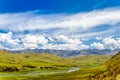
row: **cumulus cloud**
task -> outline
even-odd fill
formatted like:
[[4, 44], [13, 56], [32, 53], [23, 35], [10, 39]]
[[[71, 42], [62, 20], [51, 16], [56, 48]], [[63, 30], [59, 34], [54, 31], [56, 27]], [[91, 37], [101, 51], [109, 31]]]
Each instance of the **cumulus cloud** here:
[[30, 44], [28, 43], [33, 44], [47, 44], [48, 42], [48, 41], [45, 37], [40, 35], [41, 36], [30, 35], [26, 35], [25, 38], [22, 39], [23, 43], [27, 43]]
[[14, 45], [19, 45], [20, 40], [18, 39], [12, 39], [12, 32], [7, 32], [9, 33], [0, 33], [0, 42], [3, 43], [1, 42]]
[[120, 40], [117, 40], [111, 37], [109, 37], [104, 39], [103, 38], [103, 43], [105, 47], [112, 50], [120, 48]]
[[38, 47], [38, 45], [37, 44], [29, 43], [23, 43], [24, 49], [37, 49]]
[[[25, 35], [24, 37], [19, 39], [17, 38], [18, 39], [14, 38], [16, 39], [13, 38], [13, 33], [11, 32], [7, 32], [9, 33], [0, 33], [0, 49], [12, 50], [16, 50], [31, 49], [50, 49], [65, 50], [77, 50], [88, 49], [89, 46], [86, 45], [82, 43], [83, 42], [79, 40], [81, 39], [76, 39], [66, 37], [68, 36], [61, 35], [57, 37], [50, 37], [48, 36], [46, 37], [42, 35], [34, 35], [28, 34], [30, 35]], [[65, 43], [60, 43], [63, 42]]]
[[[118, 37], [119, 38], [114, 38], [110, 36], [105, 38], [103, 38], [97, 39], [101, 42], [98, 42], [94, 41], [93, 43], [85, 44], [83, 39], [82, 41], [78, 38], [70, 38], [64, 35], [60, 35], [57, 37], [52, 37], [48, 36], [46, 37], [42, 35], [34, 35], [28, 34], [30, 35], [25, 35], [24, 37], [19, 39], [20, 38], [13, 38], [13, 33], [11, 32], [7, 32], [9, 33], [0, 33], [0, 49], [13, 50], [31, 49], [50, 49], [65, 50], [77, 50], [90, 49], [94, 48], [93, 49], [105, 50], [104, 49], [116, 50], [114, 49], [120, 49], [120, 38]], [[89, 41], [88, 39], [87, 41]]]
[[98, 43], [94, 42], [94, 43], [90, 45], [92, 46], [99, 50], [104, 50], [105, 48], [103, 44], [102, 43]]
[[115, 50], [116, 49], [120, 49], [120, 39], [119, 38], [117, 39], [113, 38], [111, 36], [104, 38], [102, 41], [102, 43], [96, 42], [94, 42], [90, 45], [97, 49], [101, 50], [106, 49]]
[[[50, 49], [65, 50], [77, 50], [86, 49], [89, 47], [87, 45], [83, 44], [82, 43], [79, 39], [74, 39], [66, 37], [68, 36], [61, 35], [55, 38], [49, 37], [46, 38], [43, 36], [27, 35], [26, 36], [26, 37], [22, 39], [23, 44], [25, 49], [37, 49], [35, 48], [44, 49]], [[38, 45], [41, 44], [41, 46]], [[65, 43], [60, 43], [63, 42]]]
[[22, 40], [24, 48], [27, 49], [35, 49], [40, 47], [37, 45], [44, 45], [48, 43], [48, 38], [47, 40], [44, 36], [40, 36], [30, 35], [26, 35]]
[[[79, 40], [81, 39], [73, 38], [68, 38], [68, 37], [64, 35], [59, 35], [61, 36], [56, 37], [56, 40], [59, 41], [57, 42], [62, 44], [48, 44], [43, 46], [44, 49], [52, 49], [65, 50], [77, 50], [88, 49], [89, 47], [89, 46], [82, 43], [83, 42]], [[62, 42], [64, 43], [61, 43]]]
[[43, 49], [51, 49], [64, 50], [79, 50], [88, 49], [90, 47], [88, 45], [82, 44], [71, 44], [65, 43], [67, 44], [48, 44], [43, 46]]
[[62, 41], [66, 43], [73, 44], [82, 44], [82, 42], [78, 39], [72, 39], [67, 37], [63, 35], [58, 36], [60, 37], [56, 37], [61, 41]]
[[11, 32], [7, 32], [9, 33], [0, 33], [0, 49], [12, 50], [13, 49], [21, 49], [22, 48], [22, 44], [21, 46], [20, 43], [21, 41], [18, 39], [14, 39], [13, 37], [13, 33]]

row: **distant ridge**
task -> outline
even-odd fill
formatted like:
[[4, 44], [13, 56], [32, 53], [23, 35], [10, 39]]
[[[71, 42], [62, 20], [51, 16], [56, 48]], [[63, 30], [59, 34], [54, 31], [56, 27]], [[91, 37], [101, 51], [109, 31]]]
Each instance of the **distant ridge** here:
[[68, 50], [58, 50], [44, 49], [33, 49], [35, 50], [29, 49], [25, 49], [27, 50], [19, 50], [15, 51], [14, 49], [14, 51], [10, 51], [10, 52], [17, 53], [23, 53], [27, 52], [34, 53], [48, 53], [56, 55], [62, 57], [73, 57], [78, 56], [87, 55], [98, 54], [96, 55], [105, 54], [114, 54], [118, 52], [119, 51], [120, 51], [120, 50], [109, 50], [110, 49], [102, 50], [93, 49], [83, 50], [70, 50], [72, 51]]

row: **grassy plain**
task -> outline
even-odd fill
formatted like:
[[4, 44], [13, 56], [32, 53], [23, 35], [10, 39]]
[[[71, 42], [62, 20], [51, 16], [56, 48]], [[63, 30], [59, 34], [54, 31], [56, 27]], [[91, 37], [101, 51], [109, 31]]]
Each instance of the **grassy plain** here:
[[[0, 50], [0, 80], [87, 80], [89, 75], [93, 75], [93, 74], [98, 72], [102, 72], [106, 70], [106, 65], [103, 64], [113, 56], [110, 55], [96, 55], [80, 56], [72, 58], [64, 58], [56, 56], [52, 54], [42, 53], [26, 53], [14, 54], [6, 51]], [[69, 74], [68, 70], [69, 70], [75, 67], [80, 68], [80, 70], [74, 72], [70, 72]], [[104, 65], [99, 65], [102, 64]]]

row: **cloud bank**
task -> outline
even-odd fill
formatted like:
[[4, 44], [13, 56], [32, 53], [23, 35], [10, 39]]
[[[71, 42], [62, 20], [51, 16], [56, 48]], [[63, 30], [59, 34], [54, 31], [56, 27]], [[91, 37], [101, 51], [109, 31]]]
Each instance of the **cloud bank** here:
[[[120, 23], [120, 9], [119, 7], [117, 8], [109, 8], [101, 10], [96, 10], [88, 12], [83, 12], [71, 14], [67, 14], [63, 13], [59, 14], [38, 14], [39, 11], [35, 11], [19, 13], [12, 13], [0, 14], [0, 49], [7, 49], [11, 50], [24, 49], [57, 49], [62, 50], [60, 49], [67, 50], [79, 50], [92, 48], [97, 49], [103, 50], [104, 49], [110, 49], [112, 50], [120, 48], [120, 40], [118, 39], [120, 36], [119, 37]], [[111, 36], [113, 37], [108, 37]]]
[[46, 37], [42, 35], [37, 36], [35, 35], [25, 35], [25, 37], [21, 38], [17, 39], [19, 38], [15, 39], [13, 37], [13, 33], [11, 32], [7, 32], [9, 33], [0, 33], [0, 49], [11, 50], [17, 50], [32, 49], [49, 49], [64, 50], [77, 50], [92, 49], [98, 49], [100, 50], [109, 49], [111, 50], [120, 49], [120, 38], [114, 38], [110, 36], [108, 37], [103, 38], [99, 40], [98, 39], [96, 36], [95, 41], [91, 42], [88, 41], [91, 41], [89, 40], [86, 41], [89, 42], [89, 44], [87, 44], [85, 43], [86, 39], [85, 41], [80, 40], [82, 39], [74, 38], [68, 38], [67, 36], [63, 35], [61, 35], [57, 37], [48, 37], [48, 36]]

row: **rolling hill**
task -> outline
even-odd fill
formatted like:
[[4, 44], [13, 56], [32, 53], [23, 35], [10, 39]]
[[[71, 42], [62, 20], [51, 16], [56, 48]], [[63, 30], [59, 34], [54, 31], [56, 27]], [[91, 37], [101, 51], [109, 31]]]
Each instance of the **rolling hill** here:
[[93, 75], [89, 76], [89, 80], [120, 80], [120, 52], [118, 53], [105, 63], [106, 66], [107, 64], [107, 67], [105, 71], [99, 72]]
[[0, 68], [1, 66], [0, 70], [2, 71], [2, 68], [4, 72], [4, 68], [1, 67], [14, 67], [16, 71], [17, 70], [21, 70], [19, 71], [26, 69], [24, 70], [31, 69], [39, 69], [41, 67], [61, 68], [64, 67], [70, 67], [79, 66], [77, 67], [82, 66], [92, 66], [100, 64], [104, 62], [110, 58], [112, 56], [110, 55], [94, 55], [86, 56], [82, 56], [71, 58], [65, 58], [54, 55], [53, 54], [43, 53], [37, 54], [39, 53], [18, 53], [20, 54], [11, 53], [7, 51], [0, 50]]
[[[74, 57], [66, 58], [57, 56], [52, 54], [44, 53], [39, 53], [41, 54], [35, 53], [18, 53], [13, 53], [6, 51], [0, 50], [0, 74], [4, 79], [1, 80], [19, 80], [19, 77], [22, 80], [72, 80], [70, 79], [75, 80], [73, 79], [80, 80], [86, 80], [88, 75], [101, 71], [105, 71], [104, 66], [100, 66], [98, 65], [102, 64], [108, 60], [113, 56], [111, 55], [106, 55], [108, 54], [100, 55], [90, 55]], [[67, 71], [70, 69], [71, 69], [75, 67], [76, 67], [81, 69], [75, 72], [68, 73]], [[48, 73], [51, 72], [55, 73], [59, 73], [60, 74], [47, 75], [43, 75], [41, 76], [41, 70], [43, 74], [44, 73]], [[28, 73], [32, 73], [33, 76], [24, 76], [25, 75], [30, 74]], [[8, 75], [7, 77], [4, 75]], [[18, 76], [20, 75], [24, 75], [22, 76]], [[20, 74], [19, 75], [15, 75], [18, 74]], [[21, 74], [24, 73], [26, 74]], [[8, 76], [11, 75], [13, 76]], [[39, 71], [40, 73], [38, 73]], [[37, 72], [37, 76], [36, 74]]]
[[83, 68], [77, 71], [71, 73], [67, 73], [66, 75], [66, 73], [62, 74], [49, 75], [39, 76], [33, 77], [29, 77], [26, 79], [33, 80], [43, 80], [41, 79], [46, 80], [120, 80], [120, 52], [118, 53], [114, 56], [109, 59], [109, 60], [104, 63], [100, 65], [86, 68]]

